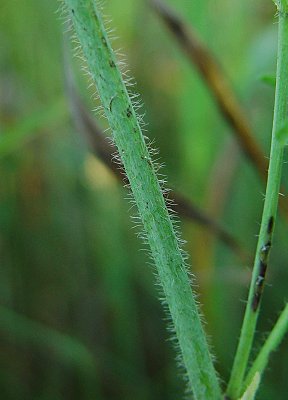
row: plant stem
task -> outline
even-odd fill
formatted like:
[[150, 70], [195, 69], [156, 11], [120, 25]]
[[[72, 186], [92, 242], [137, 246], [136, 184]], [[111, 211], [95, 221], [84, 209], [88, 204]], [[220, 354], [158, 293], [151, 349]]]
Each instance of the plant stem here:
[[246, 378], [243, 386], [243, 390], [248, 387], [251, 383], [256, 373], [258, 372], [262, 374], [269, 360], [269, 357], [272, 352], [276, 350], [282, 340], [287, 332], [288, 328], [288, 304], [286, 304], [277, 321], [264, 344], [261, 349], [257, 357], [250, 368]]
[[199, 314], [193, 295], [182, 254], [166, 207], [161, 188], [156, 175], [136, 114], [124, 83], [114, 55], [107, 37], [99, 11], [93, 0], [65, 0], [69, 14], [72, 20], [92, 77], [95, 83], [117, 147], [128, 178], [131, 188], [147, 237], [156, 266], [166, 302], [171, 314], [182, 355], [189, 379], [190, 387], [196, 399], [203, 400], [217, 400], [222, 398], [221, 392], [200, 319]]
[[288, 79], [287, 73], [288, 69], [288, 21], [286, 12], [279, 10], [279, 17], [278, 46], [278, 55], [276, 79], [276, 86], [275, 101], [271, 148], [266, 193], [262, 218], [256, 253], [252, 277], [246, 309], [238, 346], [227, 391], [228, 397], [234, 400], [238, 398], [240, 394], [254, 336], [265, 279], [265, 275], [271, 246], [275, 220], [277, 211], [279, 189], [280, 185], [283, 154], [283, 145], [276, 139], [276, 134], [283, 125], [287, 117]]
[[[115, 175], [119, 179], [123, 180], [123, 173], [113, 161], [113, 155], [116, 149], [106, 139], [104, 133], [91, 114], [89, 113], [74, 87], [74, 83], [67, 80], [67, 86], [69, 97], [69, 101], [72, 115], [78, 130], [84, 135], [92, 151]], [[210, 233], [220, 240], [235, 253], [244, 264], [249, 264], [252, 257], [249, 252], [245, 249], [235, 236], [234, 236], [219, 223], [204, 211], [197, 206], [190, 198], [188, 199], [177, 191], [171, 191], [167, 194], [173, 202], [170, 207], [174, 211], [184, 218], [202, 226]], [[66, 71], [66, 76], [68, 75]]]

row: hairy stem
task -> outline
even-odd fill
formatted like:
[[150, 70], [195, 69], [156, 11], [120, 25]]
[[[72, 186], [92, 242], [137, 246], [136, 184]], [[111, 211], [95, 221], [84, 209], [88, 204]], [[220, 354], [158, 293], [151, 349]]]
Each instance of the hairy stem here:
[[[115, 175], [119, 179], [123, 180], [123, 173], [113, 161], [112, 159], [115, 152], [115, 147], [108, 143], [100, 127], [92, 116], [87, 110], [84, 104], [77, 94], [72, 82], [67, 82], [68, 91], [71, 111], [75, 122], [80, 132], [84, 134], [92, 151]], [[236, 238], [215, 219], [211, 218], [206, 212], [198, 207], [192, 200], [185, 197], [180, 193], [176, 191], [171, 191], [167, 194], [172, 201], [171, 209], [176, 212], [182, 217], [187, 219], [199, 225], [204, 227], [217, 238], [221, 240], [225, 244], [236, 254], [243, 263], [247, 264], [252, 259], [250, 254]]]
[[287, 75], [288, 67], [288, 20], [286, 14], [280, 10], [279, 15], [278, 50], [278, 57], [276, 79], [276, 87], [274, 115], [269, 169], [265, 200], [253, 271], [247, 304], [243, 323], [238, 346], [227, 391], [228, 397], [234, 400], [238, 398], [240, 394], [253, 340], [264, 285], [267, 266], [271, 246], [275, 220], [277, 211], [279, 189], [280, 185], [283, 154], [283, 146], [275, 136], [286, 120], [287, 116], [288, 79]]
[[269, 358], [272, 352], [275, 351], [283, 339], [288, 329], [288, 304], [286, 304], [277, 321], [264, 344], [261, 349], [258, 355], [250, 368], [246, 378], [243, 386], [243, 390], [248, 387], [251, 383], [254, 377], [257, 372], [261, 375], [263, 372], [267, 364], [268, 364]]
[[222, 398], [216, 374], [213, 365], [195, 301], [193, 296], [184, 261], [165, 203], [159, 183], [133, 107], [105, 31], [98, 8], [92, 0], [65, 0], [67, 7], [73, 23], [91, 74], [94, 80], [117, 147], [128, 178], [131, 188], [147, 237], [156, 266], [167, 304], [171, 314], [182, 355], [189, 379], [190, 385], [196, 399], [206, 400], [213, 399], [217, 400]]

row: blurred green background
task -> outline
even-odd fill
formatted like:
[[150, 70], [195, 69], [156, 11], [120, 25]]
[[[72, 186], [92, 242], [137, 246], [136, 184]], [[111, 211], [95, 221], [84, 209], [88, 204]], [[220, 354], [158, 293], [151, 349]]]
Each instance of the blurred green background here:
[[[71, 116], [65, 82], [63, 27], [57, 0], [2, 0], [0, 6], [0, 127], [1, 131], [0, 144], [0, 238], [1, 254], [0, 287], [0, 397], [4, 400], [125, 399], [129, 400], [178, 399], [182, 397], [184, 385], [175, 362], [175, 355], [155, 284], [154, 270], [129, 217], [134, 214], [127, 199], [127, 192], [104, 165], [92, 154], [81, 131], [77, 129]], [[206, 85], [152, 10], [141, 0], [110, 0], [105, 3], [105, 11], [112, 18], [118, 39], [114, 44], [115, 48], [121, 47], [145, 105], [148, 135], [159, 149], [169, 187], [177, 189], [228, 228], [248, 252], [253, 254], [262, 210], [264, 188], [253, 168], [233, 143], [233, 132], [220, 114]], [[170, 0], [170, 4], [190, 23], [218, 58], [244, 107], [259, 142], [268, 156], [274, 91], [258, 78], [265, 74], [273, 74], [275, 70], [277, 31], [274, 6], [271, 0], [206, 0], [200, 1]], [[211, 343], [223, 381], [227, 382], [240, 329], [249, 278], [249, 266], [206, 230], [186, 220], [181, 220], [180, 225], [189, 255]], [[267, 286], [265, 291], [254, 351], [254, 355], [287, 298], [287, 225], [279, 215]], [[272, 358], [257, 398], [264, 400], [288, 398], [287, 340]], [[79, 89], [89, 110], [96, 106], [76, 61], [75, 71]], [[284, 173], [284, 185], [287, 178], [287, 164]], [[105, 129], [106, 121], [98, 122]]]

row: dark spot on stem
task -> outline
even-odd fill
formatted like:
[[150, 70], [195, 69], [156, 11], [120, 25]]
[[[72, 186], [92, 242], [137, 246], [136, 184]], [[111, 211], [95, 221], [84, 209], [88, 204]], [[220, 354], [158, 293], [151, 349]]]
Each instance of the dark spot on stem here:
[[255, 292], [254, 295], [252, 303], [252, 308], [253, 312], [256, 312], [258, 308], [260, 301], [260, 297], [258, 292]]
[[261, 283], [265, 277], [266, 272], [267, 268], [267, 264], [261, 261], [260, 260], [259, 274], [258, 279], [259, 277], [259, 281], [257, 278], [256, 285], [259, 286], [260, 286]]
[[73, 8], [72, 7], [72, 11], [71, 9], [73, 16], [75, 12]]
[[105, 82], [106, 82], [106, 79], [104, 75], [100, 73], [99, 76], [101, 79], [102, 80]]
[[260, 261], [259, 268], [259, 272], [255, 285], [255, 289], [254, 296], [252, 302], [252, 309], [255, 313], [256, 312], [259, 306], [263, 291], [267, 266], [266, 262]]
[[104, 36], [101, 37], [102, 42], [105, 47], [109, 47], [107, 45], [107, 42]]
[[130, 107], [131, 106], [129, 106], [126, 111], [126, 114], [129, 119], [132, 115], [132, 111]]
[[260, 251], [260, 259], [265, 262], [267, 262], [268, 256], [270, 252], [271, 246], [271, 242], [270, 240], [263, 246], [262, 247]]
[[109, 64], [111, 68], [115, 68], [116, 66], [114, 61], [113, 60], [109, 60]]
[[267, 232], [270, 236], [272, 233], [273, 228], [274, 224], [274, 218], [275, 217], [271, 216], [268, 222], [267, 231]]
[[111, 113], [112, 111], [112, 105], [113, 101], [116, 97], [116, 95], [114, 95], [110, 100], [109, 105], [109, 109]]

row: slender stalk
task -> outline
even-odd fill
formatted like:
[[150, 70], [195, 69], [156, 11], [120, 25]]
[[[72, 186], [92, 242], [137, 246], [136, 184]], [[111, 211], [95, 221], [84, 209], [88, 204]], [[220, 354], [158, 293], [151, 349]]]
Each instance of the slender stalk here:
[[[67, 82], [67, 86], [72, 114], [79, 131], [84, 134], [93, 152], [115, 175], [119, 179], [123, 180], [123, 173], [113, 161], [113, 155], [115, 152], [115, 147], [108, 143], [101, 128], [87, 110], [84, 104], [76, 92], [72, 82]], [[176, 212], [182, 217], [187, 219], [199, 225], [204, 227], [229, 247], [239, 258], [243, 263], [247, 264], [252, 258], [250, 254], [234, 236], [220, 224], [217, 220], [210, 217], [205, 211], [201, 209], [190, 199], [189, 200], [180, 193], [176, 191], [170, 191], [168, 194], [170, 199], [172, 200], [171, 209]]]
[[282, 340], [287, 332], [288, 328], [288, 304], [286, 304], [277, 321], [265, 342], [259, 353], [257, 357], [250, 368], [244, 383], [243, 387], [244, 391], [251, 383], [257, 371], [261, 376], [268, 363], [271, 353], [276, 350]]
[[133, 107], [105, 31], [98, 7], [93, 0], [65, 0], [69, 14], [72, 19], [75, 30], [79, 40], [91, 74], [94, 80], [117, 147], [128, 178], [131, 188], [147, 237], [158, 272], [159, 278], [172, 319], [189, 380], [190, 386], [196, 399], [205, 400], [217, 400], [222, 398], [218, 380], [214, 369], [197, 307], [193, 296], [184, 261], [165, 203], [160, 185], [157, 178], [135, 111]]
[[258, 241], [253, 272], [245, 314], [237, 350], [227, 391], [228, 397], [234, 400], [238, 398], [241, 391], [244, 376], [252, 345], [264, 285], [267, 266], [271, 246], [274, 227], [274, 222], [276, 217], [282, 165], [283, 153], [283, 145], [276, 139], [276, 134], [283, 125], [287, 117], [288, 79], [287, 73], [288, 69], [288, 22], [286, 10], [281, 9], [279, 13], [278, 54], [274, 116], [268, 177], [264, 207]]

